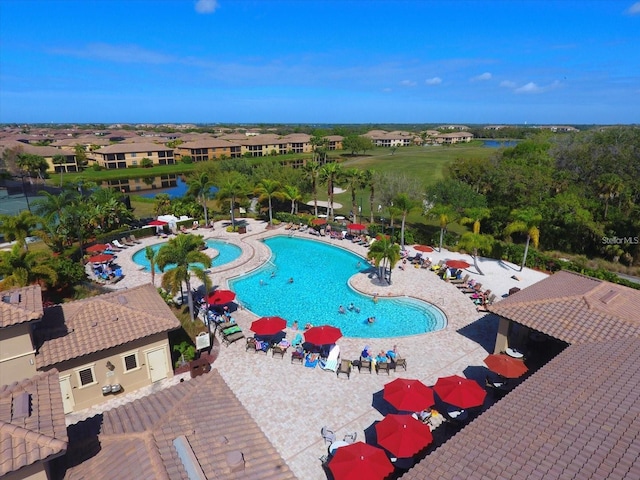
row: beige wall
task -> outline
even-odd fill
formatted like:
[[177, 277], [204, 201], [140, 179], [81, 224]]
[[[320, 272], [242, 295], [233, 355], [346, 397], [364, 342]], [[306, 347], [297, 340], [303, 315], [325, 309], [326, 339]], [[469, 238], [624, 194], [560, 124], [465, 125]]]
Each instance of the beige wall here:
[[3, 480], [48, 480], [49, 478], [43, 462], [39, 462], [22, 468], [17, 471], [9, 473], [3, 476]]
[[[152, 383], [147, 358], [144, 352], [163, 346], [166, 354], [167, 377], [173, 376], [172, 364], [167, 335], [166, 333], [162, 333], [101, 352], [99, 352], [52, 366], [58, 369], [60, 378], [69, 374], [73, 398], [74, 411], [82, 410], [112, 398], [118, 394], [102, 395], [102, 387], [106, 385], [119, 384], [123, 387], [121, 393], [131, 392]], [[78, 371], [93, 365], [95, 383], [81, 387]], [[125, 356], [134, 352], [137, 353], [137, 368], [125, 373], [124, 360]], [[108, 360], [115, 367], [112, 371], [107, 368]]]
[[20, 324], [0, 329], [0, 385], [5, 385], [31, 377], [36, 374], [35, 355], [30, 334], [30, 322]]

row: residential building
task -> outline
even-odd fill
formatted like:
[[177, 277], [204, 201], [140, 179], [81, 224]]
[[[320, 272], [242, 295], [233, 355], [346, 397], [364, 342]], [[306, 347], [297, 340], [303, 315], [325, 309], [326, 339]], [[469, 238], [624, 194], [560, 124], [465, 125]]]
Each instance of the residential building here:
[[385, 147], [387, 148], [409, 146], [414, 144], [415, 133], [401, 131], [389, 132], [382, 130], [372, 130], [362, 135], [371, 139], [375, 146], [380, 147]]
[[167, 333], [180, 327], [180, 323], [152, 285], [148, 284], [131, 289], [122, 290], [46, 308], [41, 321], [34, 330], [37, 369], [43, 371], [58, 370], [65, 414], [103, 402], [106, 395], [116, 394], [121, 391], [129, 392], [148, 385], [173, 375], [171, 355]]
[[[21, 142], [15, 141], [0, 141], [0, 147], [4, 147], [4, 149], [11, 149], [18, 153], [37, 155], [44, 158], [48, 165], [46, 171], [51, 173], [70, 172], [77, 172], [79, 169], [73, 149], [61, 149], [50, 146], [36, 146]], [[54, 163], [54, 157], [60, 158], [61, 163]]]
[[7, 385], [25, 378], [31, 377], [36, 374], [35, 350], [32, 333], [35, 324], [40, 321], [43, 315], [43, 309], [41, 289], [36, 285], [12, 289], [1, 292], [0, 311], [0, 385]]
[[446, 144], [467, 143], [471, 141], [474, 137], [473, 133], [465, 132], [451, 132], [453, 133], [440, 134], [434, 137], [435, 142], [439, 144]]
[[100, 148], [88, 154], [90, 160], [92, 160], [100, 166], [107, 169], [121, 169], [131, 167], [140, 166], [143, 159], [147, 158], [151, 160], [154, 165], [168, 165], [176, 163], [173, 149], [160, 144], [150, 143], [119, 143]]
[[239, 158], [242, 154], [241, 145], [235, 142], [213, 138], [207, 138], [183, 143], [177, 146], [175, 150], [178, 158], [186, 156], [190, 156], [194, 162], [199, 162], [224, 158]]
[[67, 451], [67, 433], [57, 372], [53, 370], [49, 372], [41, 372], [29, 378], [8, 385], [0, 386], [0, 477], [4, 480], [50, 480], [57, 477], [53, 474], [52, 462]]

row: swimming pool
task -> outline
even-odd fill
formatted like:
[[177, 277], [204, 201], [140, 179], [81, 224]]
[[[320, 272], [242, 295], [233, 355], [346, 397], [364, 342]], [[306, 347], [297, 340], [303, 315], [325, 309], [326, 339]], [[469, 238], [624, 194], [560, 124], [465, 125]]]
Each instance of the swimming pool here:
[[[207, 239], [205, 242], [207, 247], [217, 250], [218, 254], [212, 261], [212, 267], [218, 267], [236, 260], [242, 254], [242, 249], [235, 245], [219, 240]], [[146, 271], [150, 271], [150, 264], [146, 257], [144, 248], [135, 253], [132, 258], [135, 263], [145, 268]], [[168, 242], [163, 242], [150, 247], [156, 252]], [[175, 265], [169, 264], [165, 269], [165, 270], [173, 268]]]
[[[287, 320], [290, 326], [296, 319], [301, 329], [307, 322], [316, 325], [329, 324], [340, 328], [346, 337], [367, 338], [385, 338], [421, 334], [442, 329], [446, 324], [446, 317], [440, 309], [428, 303], [406, 297], [400, 298], [381, 298], [375, 303], [371, 297], [355, 292], [347, 283], [353, 274], [367, 274], [369, 266], [365, 259], [347, 250], [316, 241], [277, 235], [264, 241], [271, 250], [272, 256], [268, 263], [251, 273], [230, 281], [230, 287], [237, 295], [237, 299], [243, 306], [259, 316], [277, 315]], [[368, 317], [375, 317], [376, 321], [372, 325], [367, 322]], [[338, 311], [341, 304], [347, 311], [342, 315]], [[352, 302], [355, 308], [351, 310], [347, 309]]]

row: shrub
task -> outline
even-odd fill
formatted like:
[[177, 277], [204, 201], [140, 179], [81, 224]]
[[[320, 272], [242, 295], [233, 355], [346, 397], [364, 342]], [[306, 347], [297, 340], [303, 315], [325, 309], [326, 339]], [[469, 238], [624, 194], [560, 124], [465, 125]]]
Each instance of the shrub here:
[[150, 159], [146, 157], [141, 160], [140, 165], [143, 168], [149, 168], [153, 167], [153, 161]]

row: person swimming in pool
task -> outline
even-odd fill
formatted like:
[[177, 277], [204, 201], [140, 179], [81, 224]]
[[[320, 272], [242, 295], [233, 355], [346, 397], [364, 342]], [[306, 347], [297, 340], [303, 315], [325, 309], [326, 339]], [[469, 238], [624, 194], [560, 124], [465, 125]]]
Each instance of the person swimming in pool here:
[[355, 308], [354, 304], [352, 303], [354, 302], [350, 303], [349, 307], [348, 308], [349, 311], [353, 311]]
[[372, 316], [367, 319], [367, 323], [370, 324], [376, 323], [374, 322], [376, 321], [375, 317]]
[[345, 314], [346, 312], [345, 308], [341, 305], [340, 304], [338, 311], [341, 314]]

